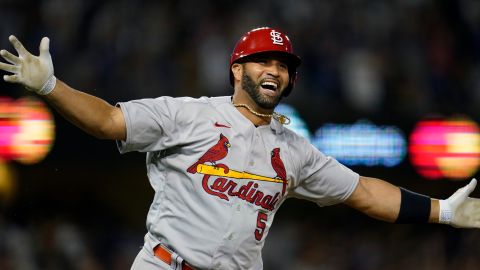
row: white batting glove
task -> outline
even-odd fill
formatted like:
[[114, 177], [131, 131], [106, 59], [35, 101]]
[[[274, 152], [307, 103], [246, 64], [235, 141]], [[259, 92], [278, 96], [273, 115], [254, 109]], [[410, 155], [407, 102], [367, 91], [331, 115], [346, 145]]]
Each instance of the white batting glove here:
[[471, 192], [476, 188], [477, 181], [474, 177], [469, 184], [459, 189], [452, 195], [448, 199], [439, 201], [440, 204], [439, 223], [448, 224], [454, 227], [461, 228], [480, 228], [480, 199], [472, 198], [468, 197]]
[[4, 75], [3, 78], [6, 82], [22, 84], [24, 86], [29, 90], [33, 91], [41, 95], [46, 95], [50, 93], [55, 86], [56, 82], [53, 65], [49, 49], [49, 39], [46, 37], [42, 38], [39, 49], [40, 53], [39, 56], [35, 56], [28, 52], [15, 36], [11, 35], [9, 40], [19, 55], [16, 56], [5, 50], [1, 50], [0, 54], [9, 64], [0, 62], [0, 69], [14, 74], [12, 75]]

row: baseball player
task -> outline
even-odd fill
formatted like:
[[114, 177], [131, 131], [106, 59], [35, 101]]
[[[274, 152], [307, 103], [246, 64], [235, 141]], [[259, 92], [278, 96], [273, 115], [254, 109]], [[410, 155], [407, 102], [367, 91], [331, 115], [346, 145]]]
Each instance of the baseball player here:
[[41, 39], [39, 57], [29, 53], [13, 35], [9, 39], [16, 51], [16, 55], [4, 50], [0, 52], [5, 61], [0, 63], [0, 68], [10, 74], [3, 77], [5, 81], [20, 84], [42, 96], [69, 121], [96, 137], [116, 140], [121, 153], [133, 151], [145, 152], [148, 176], [155, 193], [147, 218], [147, 232], [143, 247], [134, 261], [132, 269], [263, 269], [261, 251], [276, 213], [286, 199], [295, 197], [312, 201], [321, 206], [343, 203], [372, 217], [389, 222], [406, 223], [444, 223], [455, 227], [480, 228], [480, 200], [469, 197], [476, 185], [475, 179], [445, 200], [438, 200], [400, 188], [380, 179], [361, 176], [330, 157], [326, 156], [304, 139], [285, 127], [290, 119], [274, 111], [278, 102], [292, 92], [301, 60], [293, 51], [290, 39], [280, 30], [267, 27], [250, 30], [240, 39], [232, 51], [230, 62], [230, 81], [234, 89], [233, 96], [190, 98], [162, 97], [121, 102], [113, 106], [98, 98], [74, 89], [55, 77], [47, 37]]

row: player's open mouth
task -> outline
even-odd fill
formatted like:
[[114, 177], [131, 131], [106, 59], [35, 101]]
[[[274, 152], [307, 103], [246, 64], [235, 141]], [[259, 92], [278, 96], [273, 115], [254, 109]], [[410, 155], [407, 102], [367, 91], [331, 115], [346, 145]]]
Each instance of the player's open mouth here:
[[278, 87], [278, 83], [273, 81], [265, 81], [260, 84], [260, 85], [263, 90], [267, 90], [262, 92], [266, 93], [264, 94], [271, 95], [276, 95], [276, 94]]

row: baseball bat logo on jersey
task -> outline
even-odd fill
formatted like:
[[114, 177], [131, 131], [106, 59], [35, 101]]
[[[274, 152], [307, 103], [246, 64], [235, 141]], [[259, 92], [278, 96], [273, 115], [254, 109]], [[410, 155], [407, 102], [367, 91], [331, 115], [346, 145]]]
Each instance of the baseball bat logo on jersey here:
[[[250, 203], [261, 207], [266, 210], [272, 211], [279, 200], [280, 192], [270, 195], [260, 189], [259, 182], [281, 183], [282, 187], [281, 195], [284, 196], [288, 182], [286, 178], [286, 172], [284, 164], [280, 156], [280, 148], [276, 148], [271, 151], [271, 164], [276, 174], [275, 178], [255, 174], [247, 172], [242, 172], [230, 169], [227, 165], [216, 162], [227, 156], [230, 145], [228, 138], [221, 134], [216, 144], [208, 150], [193, 164], [186, 171], [193, 174], [197, 173], [203, 174], [202, 187], [209, 194], [224, 200], [229, 201], [229, 197], [236, 197]], [[244, 185], [240, 185], [232, 179], [247, 179], [251, 180]], [[212, 176], [218, 176], [212, 182], [210, 181]], [[207, 162], [212, 164], [205, 164]]]

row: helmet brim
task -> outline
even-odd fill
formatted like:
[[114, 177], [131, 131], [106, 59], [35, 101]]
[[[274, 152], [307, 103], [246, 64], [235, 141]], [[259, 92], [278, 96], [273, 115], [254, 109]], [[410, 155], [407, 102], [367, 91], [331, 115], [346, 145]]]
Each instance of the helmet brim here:
[[237, 63], [243, 63], [252, 61], [256, 59], [257, 58], [276, 58], [286, 63], [289, 67], [289, 69], [295, 69], [302, 63], [301, 58], [294, 54], [288, 52], [278, 51], [261, 51], [255, 53], [244, 55], [244, 56], [240, 54], [236, 57], [237, 59], [233, 62], [230, 64]]

